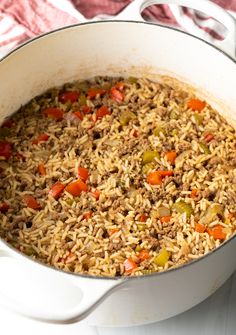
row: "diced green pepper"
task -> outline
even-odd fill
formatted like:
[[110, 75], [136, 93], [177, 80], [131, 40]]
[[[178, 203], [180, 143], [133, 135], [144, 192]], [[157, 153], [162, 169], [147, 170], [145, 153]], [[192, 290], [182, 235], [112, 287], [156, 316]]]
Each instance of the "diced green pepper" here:
[[138, 83], [137, 82], [138, 79], [135, 77], [130, 76], [128, 79], [128, 81], [132, 84]]
[[136, 118], [136, 116], [133, 112], [129, 111], [122, 111], [120, 117], [120, 122], [122, 126], [124, 126], [128, 124], [131, 120]]
[[137, 224], [138, 230], [141, 231], [146, 231], [144, 230], [148, 227], [147, 226], [146, 224]]
[[144, 165], [149, 163], [153, 162], [156, 157], [159, 158], [160, 158], [160, 156], [158, 152], [156, 151], [146, 150], [148, 151], [144, 151], [143, 155], [142, 162]]
[[164, 267], [166, 263], [167, 263], [170, 257], [170, 254], [164, 247], [154, 259], [154, 262], [156, 265]]
[[178, 201], [180, 202], [176, 202], [173, 206], [173, 207], [177, 212], [181, 214], [186, 213], [186, 215], [188, 218], [193, 214], [193, 210], [192, 206], [184, 201]]
[[204, 119], [204, 115], [203, 114], [195, 113], [194, 114], [194, 118], [197, 124], [197, 125], [201, 125], [202, 124]]
[[80, 94], [79, 99], [79, 103], [82, 107], [83, 106], [87, 104], [87, 99], [85, 95], [84, 94]]
[[153, 133], [155, 136], [159, 136], [161, 132], [163, 135], [166, 135], [166, 129], [164, 127], [158, 126], [154, 129]]
[[203, 151], [205, 154], [210, 154], [210, 151], [208, 147], [206, 147], [208, 146], [203, 143], [201, 142], [200, 141], [199, 146]]

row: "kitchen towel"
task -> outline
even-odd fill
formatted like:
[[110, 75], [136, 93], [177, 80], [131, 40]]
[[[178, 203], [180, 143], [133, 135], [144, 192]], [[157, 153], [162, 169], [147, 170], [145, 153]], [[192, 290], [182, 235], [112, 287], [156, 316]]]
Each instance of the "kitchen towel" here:
[[[81, 13], [88, 19], [100, 14], [116, 15], [124, 9], [132, 0], [0, 0], [0, 53], [3, 54], [29, 39], [48, 31], [79, 22]], [[186, 27], [186, 23], [191, 25], [201, 30], [207, 35], [213, 39], [222, 39], [226, 32], [223, 26], [213, 19], [197, 11], [180, 7], [174, 9], [166, 5], [161, 5], [157, 6], [151, 6], [144, 11], [143, 16], [145, 20], [173, 26]], [[236, 0], [214, 0], [214, 2], [226, 9], [236, 12]]]

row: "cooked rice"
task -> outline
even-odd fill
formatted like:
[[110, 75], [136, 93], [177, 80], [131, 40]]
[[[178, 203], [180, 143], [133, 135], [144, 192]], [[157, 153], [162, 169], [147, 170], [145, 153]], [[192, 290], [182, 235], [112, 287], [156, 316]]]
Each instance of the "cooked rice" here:
[[[236, 143], [235, 131], [209, 104], [199, 113], [187, 107], [187, 102], [194, 96], [189, 91], [162, 83], [155, 83], [143, 78], [135, 80], [119, 78], [98, 77], [82, 83], [77, 82], [53, 89], [34, 99], [12, 116], [14, 123], [8, 130], [0, 133], [4, 140], [13, 143], [13, 153], [10, 159], [1, 159], [0, 204], [5, 202], [9, 205], [9, 209], [0, 213], [0, 236], [13, 246], [34, 259], [63, 270], [78, 273], [102, 276], [139, 275], [166, 270], [191, 261], [208, 253], [234, 234], [236, 225], [236, 159], [235, 155]], [[125, 95], [124, 101], [117, 102], [108, 94], [91, 99], [87, 98], [86, 104], [92, 109], [90, 114], [85, 114], [82, 120], [72, 117], [72, 113], [81, 109], [80, 102], [59, 103], [58, 94], [62, 91], [75, 91], [86, 92], [88, 87], [110, 87], [121, 81], [125, 84], [123, 91]], [[77, 170], [79, 166], [87, 168], [89, 172], [88, 184], [91, 190], [75, 197], [65, 190], [57, 201], [48, 194], [50, 188], [58, 181], [66, 185], [78, 179]], [[207, 230], [220, 224], [223, 228], [226, 235], [225, 239], [216, 239], [206, 231], [202, 233], [196, 231], [195, 226], [201, 219], [212, 204], [221, 204], [223, 209], [207, 224]], [[161, 185], [149, 185], [146, 175], [155, 170], [172, 170], [174, 175], [163, 178]], [[60, 121], [42, 115], [42, 110], [47, 107], [58, 107], [64, 110], [66, 117]], [[148, 150], [156, 150], [161, 156], [156, 157], [150, 169], [145, 171], [142, 161], [143, 153]], [[182, 200], [191, 206], [193, 211], [190, 217], [176, 211], [174, 204]], [[22, 195], [33, 195], [42, 209], [27, 208]], [[107, 105], [112, 113], [95, 122], [95, 112], [102, 105]], [[158, 211], [163, 206], [170, 210], [171, 218], [169, 222], [161, 222]], [[161, 267], [155, 259], [163, 249], [169, 252], [169, 260]], [[120, 122], [121, 114], [130, 110], [136, 117], [122, 126]], [[177, 153], [176, 165], [172, 165], [165, 157], [164, 153], [173, 150]], [[138, 266], [131, 272], [125, 270], [125, 259], [132, 259]], [[48, 133], [49, 139], [33, 145], [32, 140], [42, 133]], [[150, 257], [142, 261], [138, 258], [142, 249], [148, 251]], [[38, 166], [42, 161], [46, 169], [46, 176], [39, 175]], [[210, 133], [215, 136], [208, 143], [204, 142], [205, 133]], [[92, 189], [100, 190], [100, 196], [97, 201], [91, 192]], [[163, 128], [158, 135], [154, 135], [154, 130], [157, 126]], [[83, 214], [92, 211], [92, 218], [85, 219]], [[198, 124], [196, 114], [203, 115], [203, 120]], [[140, 217], [145, 213], [147, 222], [140, 222]], [[190, 197], [193, 189], [197, 190], [196, 198]], [[200, 143], [204, 143], [210, 152], [206, 153]]]

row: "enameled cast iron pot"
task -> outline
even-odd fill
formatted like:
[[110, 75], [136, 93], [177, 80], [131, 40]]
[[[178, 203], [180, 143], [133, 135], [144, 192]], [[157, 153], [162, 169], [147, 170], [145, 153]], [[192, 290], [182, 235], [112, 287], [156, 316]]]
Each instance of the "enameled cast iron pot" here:
[[[2, 59], [0, 63], [0, 110], [1, 120], [10, 115], [33, 97], [42, 93], [47, 89], [70, 81], [92, 77], [97, 75], [148, 76], [152, 78], [151, 74], [170, 74], [200, 89], [204, 97], [233, 123], [236, 118], [236, 105], [235, 22], [233, 17], [214, 4], [204, 0], [159, 0], [147, 1], [135, 0], [122, 14], [124, 19], [136, 15], [134, 10], [138, 9], [137, 21], [112, 21], [84, 23], [57, 30], [26, 43]], [[182, 312], [197, 304], [210, 295], [227, 280], [236, 268], [236, 235], [216, 249], [202, 258], [167, 272], [134, 278], [99, 278], [66, 273], [46, 266], [30, 259], [0, 240], [0, 303], [23, 315], [36, 319], [50, 322], [63, 323], [77, 322], [83, 319], [87, 324], [112, 326], [137, 325], [161, 320]], [[150, 5], [159, 3], [182, 4], [202, 11], [222, 22], [228, 30], [227, 38], [214, 47], [200, 38], [173, 29], [142, 22], [140, 11]]]

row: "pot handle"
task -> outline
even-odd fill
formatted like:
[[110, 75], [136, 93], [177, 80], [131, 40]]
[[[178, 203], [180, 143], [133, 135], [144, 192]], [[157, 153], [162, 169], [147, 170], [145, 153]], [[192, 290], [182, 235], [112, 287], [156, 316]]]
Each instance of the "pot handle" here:
[[[126, 20], [133, 20], [144, 21], [141, 15], [142, 11], [148, 7], [152, 5], [158, 5], [163, 4], [185, 6], [193, 9], [198, 10], [212, 17], [224, 25], [227, 29], [227, 35], [225, 39], [221, 41], [215, 41], [214, 43], [209, 39], [207, 39], [204, 33], [201, 29], [194, 28], [194, 26], [188, 24], [188, 20], [184, 24], [184, 29], [189, 33], [196, 36], [208, 41], [211, 45], [212, 44], [221, 50], [234, 59], [236, 58], [236, 21], [233, 16], [221, 7], [211, 1], [207, 0], [134, 0], [131, 4], [126, 7], [122, 12], [115, 17], [115, 19]], [[173, 5], [172, 7], [174, 12]]]
[[[85, 318], [94, 310], [113, 292], [126, 283], [125, 279], [94, 278], [83, 276], [76, 276], [72, 274], [65, 275], [63, 272], [43, 266], [39, 263], [35, 263], [32, 269], [32, 260], [25, 258], [23, 259], [21, 254], [2, 249], [0, 252], [0, 258], [10, 258], [20, 264], [19, 265], [20, 272], [18, 271], [16, 290], [20, 290], [26, 293], [29, 288], [29, 282], [34, 286], [31, 288], [32, 294], [25, 295], [25, 301], [18, 298], [9, 297], [7, 288], [3, 290], [0, 295], [0, 304], [11, 310], [34, 320], [57, 324], [67, 324], [77, 322]], [[62, 292], [64, 287], [68, 288], [68, 285], [71, 285], [69, 293], [73, 302], [74, 307], [68, 310], [64, 307], [57, 311], [52, 308], [45, 308], [46, 305], [56, 297], [58, 302], [60, 294], [67, 294], [67, 292]], [[43, 303], [41, 307], [37, 307], [37, 297], [33, 295], [36, 289], [40, 290], [39, 283], [46, 290], [42, 292], [47, 299]], [[5, 279], [1, 276], [0, 281], [1, 286], [6, 284], [13, 275], [12, 273], [8, 273]], [[9, 270], [12, 265], [8, 265]], [[79, 301], [77, 305], [77, 296]], [[9, 260], [5, 262], [8, 264]]]

